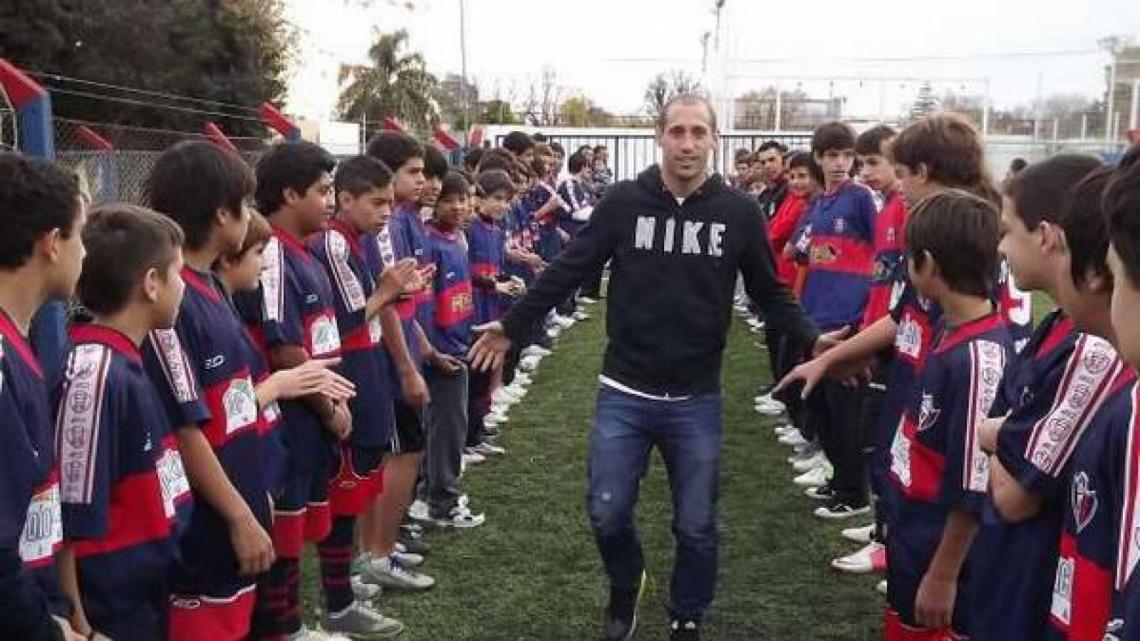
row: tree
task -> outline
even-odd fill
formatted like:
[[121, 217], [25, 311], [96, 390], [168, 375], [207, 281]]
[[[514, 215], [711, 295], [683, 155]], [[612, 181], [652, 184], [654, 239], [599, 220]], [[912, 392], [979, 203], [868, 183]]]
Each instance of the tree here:
[[645, 112], [655, 119], [670, 99], [676, 95], [688, 93], [700, 93], [701, 87], [699, 79], [682, 70], [674, 70], [668, 73], [658, 73], [647, 85], [644, 94]]
[[948, 90], [936, 101], [942, 111], [957, 113], [966, 116], [976, 125], [980, 125], [983, 119], [985, 96], [966, 94], [961, 94]]
[[576, 127], [610, 126], [614, 118], [607, 111], [596, 105], [587, 97], [580, 95], [565, 99], [560, 108], [560, 124]]
[[544, 67], [539, 78], [530, 84], [523, 102], [523, 109], [524, 117], [533, 125], [542, 126], [558, 125], [559, 109], [567, 89], [558, 82], [556, 71], [551, 67]]
[[481, 104], [476, 121], [485, 124], [520, 124], [520, 119], [515, 115], [509, 102], [499, 99], [493, 99]]
[[917, 95], [909, 114], [911, 120], [917, 120], [927, 116], [937, 111], [939, 107], [938, 99], [934, 96], [932, 87], [929, 82], [924, 82], [920, 87]]
[[435, 76], [428, 72], [424, 58], [419, 52], [403, 53], [408, 37], [405, 29], [380, 35], [367, 53], [372, 63], [367, 66], [342, 66], [338, 79], [343, 87], [337, 105], [337, 110], [343, 119], [358, 120], [363, 116], [375, 122], [390, 116], [415, 128], [426, 130], [439, 121], [439, 107], [436, 99], [439, 83]]
[[[214, 120], [229, 134], [264, 134], [253, 110], [264, 101], [278, 102], [285, 91], [284, 72], [291, 52], [292, 32], [283, 15], [284, 0], [117, 0], [113, 2], [76, 2], [65, 0], [46, 0], [35, 2], [0, 2], [0, 55], [25, 69], [59, 75], [40, 77], [52, 92], [54, 110], [57, 116], [95, 121], [198, 131], [205, 121]], [[166, 98], [116, 89], [107, 84], [216, 101], [209, 103]]]
[[[780, 129], [788, 129], [797, 124], [807, 99], [807, 94], [801, 89], [779, 91], [779, 101], [777, 101], [777, 86], [768, 86], [761, 90], [751, 90], [746, 92], [737, 99], [735, 126], [741, 129], [752, 129], [775, 130], [778, 123]], [[776, 116], [777, 102], [780, 110], [778, 122]]]

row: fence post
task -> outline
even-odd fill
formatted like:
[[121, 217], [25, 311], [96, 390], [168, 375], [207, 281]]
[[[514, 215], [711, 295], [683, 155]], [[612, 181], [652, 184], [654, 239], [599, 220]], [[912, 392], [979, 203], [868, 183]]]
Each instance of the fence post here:
[[214, 122], [206, 122], [203, 128], [204, 134], [216, 145], [225, 150], [235, 154], [240, 154], [239, 150], [220, 128]]
[[[17, 112], [17, 125], [19, 133], [19, 148], [24, 154], [54, 161], [54, 133], [50, 95], [45, 89], [16, 67], [0, 57], [0, 82]], [[51, 301], [43, 305], [33, 318], [29, 337], [37, 356], [53, 384], [58, 375], [67, 343], [66, 334], [66, 307], [63, 301]]]
[[269, 102], [264, 102], [259, 108], [259, 115], [264, 124], [275, 130], [291, 142], [296, 142], [301, 140], [301, 133], [299, 127], [285, 116]]

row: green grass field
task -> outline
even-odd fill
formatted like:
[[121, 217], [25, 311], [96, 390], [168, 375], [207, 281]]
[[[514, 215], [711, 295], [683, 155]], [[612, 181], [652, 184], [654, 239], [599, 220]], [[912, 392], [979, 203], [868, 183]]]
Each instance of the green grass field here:
[[[488, 523], [466, 532], [431, 532], [428, 541], [432, 548], [424, 570], [437, 578], [438, 586], [423, 595], [385, 593], [378, 601], [381, 612], [406, 622], [409, 630], [399, 637], [408, 641], [511, 640], [578, 640], [598, 638], [607, 587], [584, 511], [586, 445], [603, 342], [603, 321], [599, 310], [594, 319], [576, 326], [563, 336], [558, 352], [544, 361], [526, 400], [513, 410], [502, 442], [509, 454], [469, 471], [463, 482], [476, 510], [487, 512]], [[725, 434], [721, 500], [722, 552], [718, 596], [705, 621], [704, 639], [793, 641], [878, 639], [881, 599], [873, 587], [878, 578], [835, 575], [827, 566], [831, 557], [854, 550], [837, 535], [843, 525], [821, 521], [810, 513], [815, 505], [790, 482], [793, 474], [785, 459], [790, 450], [774, 441], [771, 420], [760, 418], [751, 408], [757, 386], [768, 377], [766, 355], [740, 323], [734, 323], [724, 364]], [[656, 454], [641, 491], [639, 518], [651, 583], [642, 611], [642, 625], [638, 640], [666, 639], [664, 611], [672, 553], [669, 498], [663, 466]], [[310, 561], [306, 567], [306, 611], [312, 614], [317, 602], [317, 567]]]

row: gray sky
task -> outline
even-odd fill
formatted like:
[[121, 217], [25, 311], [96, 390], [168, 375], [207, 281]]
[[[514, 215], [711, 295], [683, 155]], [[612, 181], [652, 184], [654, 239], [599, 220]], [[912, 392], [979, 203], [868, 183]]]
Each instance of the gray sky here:
[[[912, 100], [920, 78], [930, 78], [936, 92], [982, 93], [988, 77], [992, 100], [1000, 107], [1031, 103], [1037, 95], [1074, 91], [1097, 97], [1103, 91], [1106, 54], [1097, 50], [1096, 39], [1112, 33], [1140, 35], [1140, 0], [960, 0], [920, 3], [910, 0], [874, 0], [861, 2], [727, 0], [721, 19], [725, 27], [721, 45], [729, 62], [721, 66], [710, 60], [712, 70], [724, 70], [735, 93], [778, 83], [791, 90], [799, 85], [812, 96], [847, 95], [849, 115], [893, 115]], [[585, 94], [613, 113], [630, 114], [640, 110], [645, 85], [655, 73], [679, 67], [699, 75], [702, 32], [714, 30], [713, 0], [468, 0], [468, 72], [487, 97], [497, 89], [505, 96], [513, 89], [521, 97], [546, 65], [556, 70], [560, 84]], [[337, 97], [336, 75], [340, 62], [363, 63], [375, 30], [408, 29], [413, 47], [425, 54], [430, 70], [439, 75], [460, 70], [459, 0], [375, 0], [367, 8], [358, 0], [287, 0], [290, 20], [301, 29], [300, 51], [289, 85], [289, 110], [312, 119], [329, 117]], [[1062, 55], [993, 56], [988, 54], [1033, 53], [1066, 52]]]

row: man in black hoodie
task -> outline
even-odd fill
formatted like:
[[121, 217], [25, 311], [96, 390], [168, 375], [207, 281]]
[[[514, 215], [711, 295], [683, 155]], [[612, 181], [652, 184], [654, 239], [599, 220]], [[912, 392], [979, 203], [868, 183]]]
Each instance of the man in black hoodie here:
[[642, 172], [636, 180], [613, 184], [576, 240], [561, 253], [502, 321], [475, 328], [483, 333], [471, 351], [472, 366], [485, 369], [501, 361], [512, 342], [522, 339], [532, 325], [577, 287], [590, 272], [611, 260], [606, 349], [590, 445], [588, 513], [612, 587], [605, 619], [605, 639], [630, 639], [637, 625], [637, 606], [645, 581], [643, 556], [632, 514], [652, 445], [659, 449], [666, 464], [675, 506], [673, 529], [678, 543], [668, 608], [672, 640], [698, 639], [700, 619], [715, 593], [718, 551], [716, 512], [721, 441], [720, 371], [737, 274], [743, 274], [747, 293], [771, 323], [804, 345], [816, 345], [819, 335], [786, 288], [777, 282], [761, 212], [755, 200], [726, 186], [720, 175], [707, 173], [709, 156], [717, 144], [716, 116], [707, 99], [682, 94], [665, 105], [657, 124], [657, 138], [663, 152], [663, 162]]

